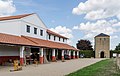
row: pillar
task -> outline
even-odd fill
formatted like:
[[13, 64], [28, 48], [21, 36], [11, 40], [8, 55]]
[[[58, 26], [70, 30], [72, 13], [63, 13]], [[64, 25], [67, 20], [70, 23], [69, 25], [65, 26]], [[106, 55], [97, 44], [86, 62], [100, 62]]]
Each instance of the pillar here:
[[20, 65], [24, 65], [24, 52], [25, 48], [26, 47], [22, 46], [20, 48]]
[[73, 51], [73, 59], [75, 59], [75, 51]]
[[43, 58], [44, 60], [43, 55], [43, 48], [40, 48], [40, 57], [39, 58], [40, 64], [43, 64]]
[[58, 58], [58, 48], [56, 51], [57, 52], [56, 61]]
[[79, 51], [77, 51], [77, 58], [79, 58]]
[[64, 50], [62, 50], [62, 60], [64, 60]]
[[55, 49], [52, 49], [52, 60], [53, 62], [56, 61], [55, 53]]
[[67, 50], [69, 51], [69, 59], [71, 59], [71, 50]]

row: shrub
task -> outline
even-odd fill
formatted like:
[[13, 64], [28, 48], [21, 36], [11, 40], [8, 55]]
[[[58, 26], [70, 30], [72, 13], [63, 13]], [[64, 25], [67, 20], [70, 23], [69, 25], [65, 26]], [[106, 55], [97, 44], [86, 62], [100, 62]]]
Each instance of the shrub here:
[[80, 55], [84, 55], [85, 58], [89, 58], [94, 57], [95, 53], [94, 55], [95, 52], [91, 50], [81, 50], [80, 53]]

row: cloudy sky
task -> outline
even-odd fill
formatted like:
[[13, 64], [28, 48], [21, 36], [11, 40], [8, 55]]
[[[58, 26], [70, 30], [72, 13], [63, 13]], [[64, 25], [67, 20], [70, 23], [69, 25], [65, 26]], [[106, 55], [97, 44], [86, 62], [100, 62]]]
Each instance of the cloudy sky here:
[[21, 14], [32, 13], [37, 13], [49, 29], [67, 37], [71, 38], [70, 39], [68, 43], [74, 46], [76, 46], [77, 41], [81, 39], [87, 39], [91, 41], [94, 46], [94, 36], [95, 36], [100, 33], [104, 33], [110, 35], [111, 37], [111, 44], [110, 48], [113, 49], [114, 49], [116, 45], [120, 42], [120, 20], [120, 0], [0, 0], [0, 16], [5, 16]]

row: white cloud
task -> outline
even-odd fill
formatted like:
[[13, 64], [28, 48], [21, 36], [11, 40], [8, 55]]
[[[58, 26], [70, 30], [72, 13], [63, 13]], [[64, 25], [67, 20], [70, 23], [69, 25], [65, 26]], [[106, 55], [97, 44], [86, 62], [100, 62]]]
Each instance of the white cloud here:
[[0, 0], [0, 16], [5, 16], [10, 15], [16, 11], [16, 8], [14, 4], [13, 5], [13, 0]]
[[78, 26], [74, 26], [73, 29], [79, 29], [79, 27]]
[[86, 34], [83, 38], [86, 38], [84, 39], [89, 38], [93, 38], [95, 36], [91, 33]]
[[[73, 38], [72, 31], [72, 30], [64, 26], [58, 26], [54, 28], [51, 28], [50, 30], [55, 32], [59, 34], [68, 38]], [[67, 43], [69, 44], [73, 41], [70, 40], [69, 39]]]
[[119, 2], [120, 4], [120, 0], [87, 0], [87, 1], [83, 3], [84, 2], [80, 2], [80, 3], [77, 7], [73, 8], [73, 9], [72, 13], [75, 14], [79, 15], [84, 14], [85, 14], [85, 17], [83, 18], [91, 20], [102, 19], [115, 16], [119, 18], [120, 20], [120, 7], [119, 9], [120, 5]]
[[72, 30], [64, 26], [58, 26], [54, 28], [49, 29], [51, 30], [62, 35], [66, 37], [71, 38], [73, 37], [72, 32]]
[[113, 24], [118, 23], [118, 20], [117, 19], [113, 19], [109, 21], [112, 25]]
[[[99, 34], [102, 33], [104, 33], [110, 35], [110, 40], [111, 38], [110, 42], [111, 40], [111, 49], [115, 49], [113, 48], [117, 45], [115, 44], [118, 44], [118, 42], [116, 42], [120, 40], [118, 36], [119, 36], [120, 28], [120, 22], [115, 19], [111, 19], [113, 20], [98, 20], [95, 22], [91, 22], [81, 23], [80, 25], [76, 26], [73, 27], [74, 30], [79, 30], [83, 32], [84, 34], [84, 36], [80, 38], [85, 39], [89, 39], [92, 43], [94, 41], [94, 37]], [[91, 44], [94, 45], [94, 43]]]
[[[109, 35], [113, 35], [115, 33], [120, 31], [120, 22], [119, 22], [114, 19], [112, 20], [108, 20], [110, 21], [104, 20], [99, 20], [96, 22], [92, 22], [82, 23], [78, 26], [74, 26], [73, 29], [79, 29], [79, 30], [84, 32], [85, 36], [82, 38], [94, 38], [94, 36], [100, 33], [104, 33]], [[113, 38], [118, 38], [116, 36]]]
[[120, 27], [120, 22], [113, 24], [114, 27]]
[[119, 37], [116, 35], [114, 36], [112, 36], [111, 39], [115, 39]]

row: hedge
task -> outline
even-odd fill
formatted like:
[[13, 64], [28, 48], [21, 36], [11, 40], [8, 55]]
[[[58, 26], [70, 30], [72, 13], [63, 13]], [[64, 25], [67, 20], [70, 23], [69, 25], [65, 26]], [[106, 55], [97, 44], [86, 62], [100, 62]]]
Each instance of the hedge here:
[[110, 58], [113, 57], [113, 53], [115, 53], [120, 54], [120, 50], [114, 50], [110, 51]]
[[80, 55], [83, 55], [84, 53], [84, 58], [88, 58], [95, 57], [95, 52], [91, 50], [81, 50], [80, 53]]

